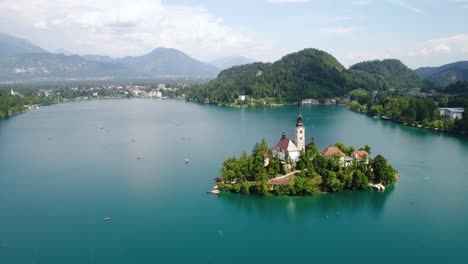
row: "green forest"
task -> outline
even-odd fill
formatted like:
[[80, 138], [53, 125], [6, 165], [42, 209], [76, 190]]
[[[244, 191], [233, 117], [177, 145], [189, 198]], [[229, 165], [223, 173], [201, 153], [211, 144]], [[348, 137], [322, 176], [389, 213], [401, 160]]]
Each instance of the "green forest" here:
[[[237, 193], [253, 193], [261, 195], [279, 195], [300, 196], [313, 195], [325, 192], [337, 192], [345, 190], [359, 190], [367, 188], [369, 182], [381, 183], [387, 185], [395, 183], [397, 172], [382, 155], [377, 155], [366, 164], [365, 158], [360, 161], [355, 159], [351, 165], [346, 167], [341, 164], [339, 156], [322, 157], [313, 139], [300, 154], [299, 160], [295, 165], [295, 169], [301, 172], [289, 177], [289, 184], [271, 187], [269, 180], [278, 176], [284, 175], [286, 172], [281, 163], [280, 159], [274, 156], [265, 139], [260, 142], [254, 145], [251, 156], [244, 151], [239, 158], [231, 157], [224, 161], [220, 170], [222, 181], [218, 183], [219, 190]], [[348, 147], [341, 143], [334, 144], [348, 155], [355, 149], [350, 146]], [[265, 157], [270, 157], [268, 166], [264, 166]], [[370, 153], [370, 147], [366, 146], [365, 149]]]
[[273, 104], [296, 103], [307, 98], [328, 98], [346, 95], [349, 91], [359, 88], [369, 91], [377, 90], [421, 88], [422, 80], [398, 60], [391, 60], [364, 62], [354, 65], [348, 70], [339, 63], [331, 54], [315, 49], [306, 49], [287, 55], [273, 63], [254, 63], [230, 68], [221, 72], [216, 79], [204, 84], [194, 86], [186, 90], [186, 99], [190, 101], [205, 102], [226, 105], [246, 104], [235, 99], [240, 95], [245, 95], [253, 101], [262, 99], [263, 104]]
[[438, 107], [464, 107], [467, 114], [468, 99], [460, 97], [448, 97], [441, 95], [437, 95], [430, 97], [420, 97], [394, 92], [382, 92], [375, 95], [368, 93], [350, 93], [350, 97], [353, 101], [347, 105], [353, 111], [366, 113], [371, 116], [384, 117], [396, 122], [403, 124], [417, 125], [427, 128], [458, 132], [464, 131], [468, 131], [467, 120], [468, 122], [468, 115], [464, 114], [462, 119], [453, 121], [441, 118]]
[[0, 90], [0, 118], [3, 118], [11, 116], [24, 111], [28, 109], [27, 106], [38, 104], [39, 105], [52, 104], [55, 100], [55, 98], [51, 97], [40, 96], [34, 93], [33, 90], [28, 89], [23, 91], [25, 92], [25, 95], [12, 95], [8, 92], [4, 90]]

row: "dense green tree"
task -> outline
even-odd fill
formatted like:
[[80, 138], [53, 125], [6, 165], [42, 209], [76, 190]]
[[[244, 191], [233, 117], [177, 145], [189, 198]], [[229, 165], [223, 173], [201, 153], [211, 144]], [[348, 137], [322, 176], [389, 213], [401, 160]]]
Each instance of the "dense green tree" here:
[[222, 177], [224, 181], [231, 181], [241, 176], [241, 168], [238, 161], [236, 157], [230, 157], [224, 161], [222, 166], [221, 169], [221, 177]]
[[355, 190], [359, 189], [363, 189], [367, 188], [369, 181], [365, 174], [360, 171], [361, 170], [356, 170], [353, 174], [352, 180], [352, 184], [351, 189]]
[[362, 148], [360, 148], [360, 150], [364, 150], [368, 153], [371, 154], [371, 148], [367, 145], [366, 145]]
[[281, 162], [279, 158], [277, 157], [273, 157], [269, 159], [268, 172], [269, 176], [272, 177], [276, 176], [277, 175], [281, 172]]
[[396, 172], [388, 163], [387, 165], [387, 161], [382, 155], [378, 155], [373, 159], [372, 166], [375, 177], [375, 182], [380, 182], [385, 185], [391, 184], [395, 182], [396, 180]]

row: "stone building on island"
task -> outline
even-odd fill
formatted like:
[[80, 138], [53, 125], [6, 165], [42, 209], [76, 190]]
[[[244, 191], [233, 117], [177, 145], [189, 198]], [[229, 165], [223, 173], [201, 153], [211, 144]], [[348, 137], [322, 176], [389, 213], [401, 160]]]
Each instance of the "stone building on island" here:
[[[283, 132], [282, 136], [278, 143], [274, 147], [273, 145], [272, 151], [273, 155], [279, 158], [284, 165], [289, 164], [285, 167], [290, 167], [291, 165], [299, 160], [300, 152], [301, 150], [305, 150], [305, 129], [303, 124], [302, 117], [301, 113], [299, 112], [296, 125], [295, 132], [295, 142], [287, 137], [285, 132]], [[288, 157], [289, 155], [289, 161]]]
[[[305, 130], [301, 112], [299, 112], [297, 118], [295, 133], [295, 140], [292, 140], [287, 137], [285, 132], [283, 132], [282, 137], [276, 145], [272, 147], [272, 153], [274, 157], [278, 157], [285, 169], [291, 169], [295, 167], [296, 162], [298, 162], [300, 157], [300, 152], [305, 149]], [[354, 160], [360, 161], [364, 159], [365, 164], [369, 164], [369, 160], [370, 156], [368, 152], [364, 150], [355, 150], [348, 156], [336, 146], [330, 146], [321, 151], [321, 156], [326, 157], [335, 156], [339, 158], [341, 165], [346, 167], [352, 165]], [[265, 168], [269, 163], [269, 159], [265, 156]]]

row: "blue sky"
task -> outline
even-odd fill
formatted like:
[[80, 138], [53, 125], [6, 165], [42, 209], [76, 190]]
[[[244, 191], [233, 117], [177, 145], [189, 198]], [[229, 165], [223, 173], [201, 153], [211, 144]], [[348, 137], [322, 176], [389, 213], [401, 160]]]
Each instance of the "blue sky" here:
[[135, 0], [131, 1], [117, 0], [43, 0], [39, 2], [28, 0], [0, 1], [0, 31], [26, 38], [51, 51], [62, 48], [78, 54], [102, 54], [116, 57], [128, 55], [142, 55], [160, 46], [177, 48], [198, 59], [208, 61], [216, 58], [239, 54], [259, 61], [273, 61], [288, 53], [307, 48], [318, 48], [330, 53], [347, 67], [362, 60], [393, 58], [398, 58], [410, 67], [433, 66], [460, 60], [468, 60], [468, 0], [348, 0], [249, 0], [226, 1], [214, 0]]

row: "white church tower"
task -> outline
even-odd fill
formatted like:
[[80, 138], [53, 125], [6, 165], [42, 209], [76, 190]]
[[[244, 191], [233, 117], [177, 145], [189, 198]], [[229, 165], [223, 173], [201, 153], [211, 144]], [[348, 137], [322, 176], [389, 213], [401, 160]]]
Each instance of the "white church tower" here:
[[295, 136], [296, 146], [301, 150], [305, 150], [305, 129], [303, 124], [301, 112], [298, 113], [298, 114], [295, 132]]

